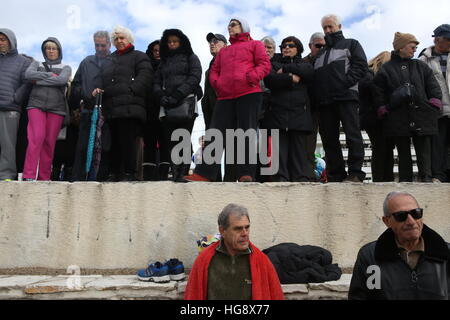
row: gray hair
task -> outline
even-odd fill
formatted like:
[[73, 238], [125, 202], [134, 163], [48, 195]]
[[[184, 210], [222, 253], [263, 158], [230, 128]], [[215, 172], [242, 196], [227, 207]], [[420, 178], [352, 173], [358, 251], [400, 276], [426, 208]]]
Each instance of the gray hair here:
[[310, 39], [309, 44], [313, 44], [313, 43], [315, 39], [319, 39], [324, 40], [325, 38], [325, 34], [321, 32], [317, 32], [313, 34]]
[[383, 212], [385, 217], [389, 216], [390, 214], [388, 207], [390, 201], [399, 196], [406, 196], [411, 198], [414, 199], [418, 206], [418, 202], [415, 197], [411, 194], [407, 192], [399, 191], [392, 191], [394, 192], [390, 192], [386, 197], [383, 204]]
[[329, 15], [325, 15], [321, 20], [321, 25], [323, 26], [325, 20], [331, 20], [338, 26], [342, 24], [342, 20], [341, 19], [338, 15], [334, 14], [327, 14]]
[[274, 49], [276, 47], [276, 43], [274, 39], [273, 38], [269, 36], [264, 36], [266, 37], [263, 37], [260, 41], [264, 43], [268, 43], [272, 45], [273, 45]]
[[127, 28], [122, 26], [118, 25], [113, 30], [111, 34], [111, 40], [114, 41], [117, 39], [119, 33], [120, 34], [124, 34], [130, 43], [134, 44], [135, 40], [133, 34], [130, 29]]
[[224, 228], [225, 230], [229, 227], [230, 223], [229, 222], [229, 218], [231, 215], [235, 216], [239, 218], [246, 217], [250, 222], [248, 211], [245, 207], [235, 204], [228, 204], [222, 211], [219, 215], [218, 220], [218, 226]]
[[100, 30], [102, 31], [98, 31], [94, 33], [93, 37], [94, 41], [96, 38], [105, 38], [109, 44], [110, 42], [111, 44], [111, 40], [110, 35], [108, 31], [106, 31]]

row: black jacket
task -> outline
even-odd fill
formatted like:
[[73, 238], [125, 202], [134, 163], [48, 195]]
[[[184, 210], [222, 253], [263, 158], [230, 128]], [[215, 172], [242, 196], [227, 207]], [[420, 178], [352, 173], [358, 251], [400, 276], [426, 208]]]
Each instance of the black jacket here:
[[146, 119], [146, 99], [152, 85], [153, 72], [150, 60], [146, 54], [137, 50], [132, 46], [125, 53], [120, 54], [116, 51], [108, 57], [102, 67], [101, 76], [104, 90], [103, 99], [103, 103], [104, 109], [107, 119], [126, 118], [139, 120], [145, 123]]
[[315, 102], [319, 106], [328, 105], [338, 101], [358, 101], [357, 84], [365, 75], [368, 71], [367, 59], [364, 50], [358, 41], [353, 39], [346, 39], [341, 31], [331, 34], [325, 36], [326, 48], [320, 51], [314, 63], [314, 67], [316, 71], [314, 83], [312, 87]]
[[[390, 111], [383, 121], [383, 132], [387, 137], [396, 136], [431, 135], [437, 134], [437, 120], [439, 116], [439, 110], [428, 103], [431, 98], [443, 99], [441, 89], [430, 68], [422, 61], [414, 59], [403, 59], [393, 51], [391, 61], [385, 63], [375, 77], [374, 81], [376, 85], [377, 91], [375, 98], [376, 107], [387, 106]], [[391, 103], [394, 91], [407, 82], [413, 85], [413, 92], [414, 98], [400, 106], [394, 107]]]
[[[153, 91], [157, 97], [168, 96], [180, 101], [191, 94], [196, 94], [197, 99], [201, 99], [203, 94], [199, 85], [202, 77], [202, 68], [199, 58], [193, 53], [189, 39], [180, 30], [174, 29], [164, 31], [160, 44], [161, 62], [155, 76]], [[175, 34], [181, 41], [180, 46], [177, 50], [169, 50], [167, 43], [168, 37]]]
[[[272, 71], [264, 80], [266, 87], [271, 90], [269, 108], [266, 112], [263, 122], [265, 128], [274, 129], [295, 130], [308, 132], [312, 131], [313, 127], [311, 113], [311, 107], [309, 98], [307, 84], [314, 78], [314, 70], [311, 64], [304, 62], [299, 55], [293, 58], [287, 57], [282, 57], [272, 60]], [[294, 85], [290, 73], [301, 77], [300, 83]], [[282, 74], [276, 74], [280, 69], [284, 69]]]
[[275, 268], [282, 284], [297, 284], [320, 283], [339, 280], [342, 274], [341, 270], [337, 264], [332, 264], [332, 256], [329, 251], [319, 247], [309, 246], [302, 246], [292, 243], [285, 243], [263, 250], [263, 252], [269, 257]]
[[202, 109], [205, 121], [206, 129], [210, 129], [209, 128], [211, 122], [214, 109], [217, 102], [217, 95], [215, 91], [211, 85], [209, 79], [209, 75], [210, 69], [215, 61], [214, 57], [210, 63], [209, 67], [205, 74], [204, 93], [203, 99], [201, 101]]
[[360, 104], [359, 113], [361, 130], [373, 129], [377, 128], [381, 128], [381, 120], [378, 119], [377, 111], [378, 109], [375, 103], [374, 97], [376, 93], [376, 87], [373, 81], [374, 75], [372, 71], [369, 71], [364, 78], [360, 81], [358, 86], [359, 90], [359, 98]]
[[[414, 271], [401, 259], [393, 231], [389, 229], [381, 235], [378, 240], [363, 247], [359, 252], [354, 268], [349, 293], [349, 299], [354, 300], [448, 300], [450, 289], [450, 244], [446, 243], [435, 231], [424, 225], [422, 235], [425, 245], [425, 251]], [[374, 275], [373, 271], [368, 273], [369, 266], [378, 266], [380, 270], [380, 289], [369, 290], [366, 282], [373, 283], [369, 277]]]

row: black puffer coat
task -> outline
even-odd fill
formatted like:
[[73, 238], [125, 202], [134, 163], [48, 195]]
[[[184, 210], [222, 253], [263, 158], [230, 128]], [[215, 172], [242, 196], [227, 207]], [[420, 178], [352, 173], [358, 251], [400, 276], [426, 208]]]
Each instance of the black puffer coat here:
[[[266, 113], [263, 122], [265, 128], [274, 129], [283, 129], [303, 131], [308, 132], [312, 131], [312, 124], [311, 109], [307, 86], [308, 82], [313, 80], [314, 74], [314, 69], [311, 64], [304, 62], [300, 55], [293, 58], [287, 57], [280, 57], [272, 60], [272, 71], [264, 80], [265, 84], [270, 91], [270, 105], [269, 109]], [[301, 77], [300, 83], [294, 85], [290, 73]], [[283, 74], [276, 74], [280, 69], [283, 69]]]
[[297, 284], [320, 283], [339, 280], [342, 274], [341, 270], [337, 264], [332, 264], [332, 256], [329, 251], [319, 247], [309, 246], [302, 246], [292, 243], [285, 243], [263, 250], [263, 252], [269, 257], [275, 268], [279, 277], [280, 283], [285, 284]]
[[141, 120], [142, 122], [146, 122], [146, 101], [147, 95], [150, 91], [152, 86], [153, 71], [150, 60], [146, 54], [140, 51], [135, 50], [134, 45], [121, 54], [117, 51], [107, 58], [102, 68], [101, 75], [104, 91], [103, 98], [103, 105], [107, 119], [125, 118]]
[[[364, 246], [360, 251], [354, 267], [349, 293], [349, 299], [354, 300], [450, 300], [450, 246], [435, 231], [424, 225], [422, 233], [426, 250], [413, 271], [408, 264], [401, 259], [393, 231], [389, 228], [377, 241]], [[380, 288], [371, 290], [367, 287], [367, 283], [376, 284], [368, 278], [376, 279], [374, 272], [367, 269], [377, 265], [380, 269]]]
[[[375, 103], [378, 108], [387, 105], [389, 112], [383, 121], [383, 133], [388, 137], [422, 135], [433, 135], [437, 133], [437, 122], [439, 115], [439, 110], [428, 103], [431, 98], [442, 99], [442, 94], [441, 89], [430, 68], [423, 61], [412, 59], [403, 59], [394, 51], [391, 60], [383, 65], [381, 69], [374, 78], [374, 82], [376, 85]], [[393, 92], [398, 88], [408, 82], [414, 86], [413, 94], [414, 96], [413, 100], [395, 108], [390, 103]]]
[[[201, 99], [202, 95], [200, 84], [202, 73], [202, 68], [199, 58], [193, 52], [189, 39], [178, 29], [164, 30], [160, 45], [161, 62], [154, 79], [154, 93], [157, 97], [168, 96], [180, 101], [191, 94], [197, 94], [197, 99]], [[177, 36], [180, 40], [180, 47], [175, 50], [169, 50], [167, 43], [169, 36]]]

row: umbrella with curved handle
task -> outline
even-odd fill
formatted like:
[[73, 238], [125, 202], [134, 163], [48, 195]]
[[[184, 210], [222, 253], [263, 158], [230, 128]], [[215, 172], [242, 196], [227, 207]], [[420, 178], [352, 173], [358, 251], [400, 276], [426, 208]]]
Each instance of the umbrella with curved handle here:
[[94, 155], [94, 148], [97, 131], [97, 127], [99, 116], [99, 108], [101, 108], [102, 100], [102, 94], [98, 94], [96, 97], [96, 104], [95, 104], [91, 118], [91, 123], [89, 139], [87, 150], [86, 165], [86, 176], [88, 177], [89, 174], [91, 170], [93, 157]]

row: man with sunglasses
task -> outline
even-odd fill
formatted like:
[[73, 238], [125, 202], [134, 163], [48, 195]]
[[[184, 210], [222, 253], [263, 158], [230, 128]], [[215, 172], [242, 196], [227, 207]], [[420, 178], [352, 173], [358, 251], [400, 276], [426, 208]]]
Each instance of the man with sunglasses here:
[[384, 214], [383, 221], [388, 228], [376, 241], [366, 245], [360, 250], [354, 267], [349, 294], [349, 299], [354, 300], [448, 300], [450, 288], [450, 245], [444, 241], [442, 237], [423, 223], [423, 209], [419, 207], [417, 200], [410, 194], [405, 192], [392, 192], [386, 197], [383, 207]]
[[91, 96], [94, 89], [100, 87], [100, 74], [101, 68], [106, 59], [110, 54], [111, 44], [109, 32], [105, 31], [97, 31], [93, 36], [95, 48], [95, 55], [91, 55], [87, 57], [81, 62], [72, 82], [71, 92], [69, 100], [69, 105], [71, 110], [81, 110], [79, 134], [76, 151], [71, 180], [78, 181], [86, 180], [85, 166], [86, 160], [86, 153], [89, 136], [91, 112], [96, 100]]

